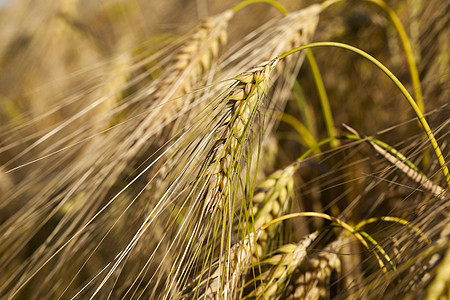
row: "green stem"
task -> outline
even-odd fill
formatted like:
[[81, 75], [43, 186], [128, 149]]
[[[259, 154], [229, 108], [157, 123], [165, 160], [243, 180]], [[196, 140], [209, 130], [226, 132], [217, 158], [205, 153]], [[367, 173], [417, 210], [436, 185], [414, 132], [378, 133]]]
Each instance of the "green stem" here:
[[[364, 0], [373, 3], [377, 5], [386, 12], [394, 26], [398, 34], [405, 52], [406, 57], [414, 90], [414, 94], [417, 101], [417, 105], [423, 113], [425, 111], [422, 92], [421, 88], [419, 75], [415, 60], [414, 55], [412, 48], [411, 43], [401, 22], [399, 18], [395, 12], [382, 0]], [[322, 3], [322, 8], [323, 10], [334, 4], [345, 0], [327, 0]]]
[[[375, 217], [368, 219], [362, 221], [355, 226], [355, 228], [359, 230], [360, 229], [364, 226], [375, 222], [381, 221], [398, 223], [398, 224], [406, 226], [414, 231], [419, 234], [420, 237], [422, 237], [426, 238], [426, 236], [424, 232], [418, 227], [416, 227], [410, 224], [410, 222], [404, 219], [396, 217], [388, 216], [385, 216], [381, 217]], [[427, 244], [431, 244], [431, 240], [427, 238], [427, 239], [426, 240]]]
[[308, 105], [305, 97], [301, 87], [297, 80], [296, 82], [295, 80], [293, 87], [292, 86], [294, 96], [297, 103], [298, 108], [299, 108], [301, 119], [304, 122], [305, 126], [311, 134], [315, 137], [316, 133], [315, 126], [315, 120], [313, 119], [314, 115], [312, 111]]
[[388, 76], [400, 90], [412, 108], [425, 131], [435, 153], [448, 186], [450, 187], [450, 174], [443, 155], [429, 125], [417, 104], [404, 86], [389, 69], [376, 59], [367, 53], [355, 47], [346, 44], [334, 42], [318, 42], [302, 46], [291, 50], [279, 56], [280, 60], [292, 54], [306, 49], [318, 47], [334, 47], [346, 49], [358, 54], [370, 61], [374, 64]]
[[323, 2], [322, 1], [321, 7], [322, 5], [322, 10], [323, 10], [336, 3], [339, 2], [344, 1], [342, 0], [327, 0]]
[[301, 141], [303, 145], [309, 148], [314, 146], [317, 142], [313, 136], [305, 126], [296, 118], [289, 114], [285, 113], [281, 113], [279, 116], [279, 119], [284, 122], [292, 126], [298, 133], [301, 137], [302, 139]]
[[[319, 68], [313, 54], [311, 50], [306, 50], [306, 57], [310, 65], [316, 85], [320, 100], [324, 117], [324, 119], [328, 133], [329, 137], [333, 137], [336, 135], [333, 118], [327, 95]], [[330, 145], [333, 149], [339, 146], [338, 140], [333, 140]]]
[[330, 137], [319, 142], [315, 145], [311, 147], [306, 151], [298, 158], [296, 162], [299, 163], [300, 163], [309, 155], [313, 152], [314, 152], [322, 146], [328, 143], [330, 143], [342, 137]]
[[281, 221], [299, 217], [316, 217], [328, 220], [341, 227], [352, 233], [356, 239], [358, 239], [367, 249], [373, 253], [377, 260], [384, 273], [388, 272], [384, 264], [377, 253], [370, 247], [364, 238], [360, 231], [343, 221], [329, 215], [323, 213], [313, 212], [300, 212], [298, 213], [293, 213], [279, 217], [267, 223], [261, 227], [264, 230], [270, 226]]
[[385, 11], [391, 20], [398, 34], [405, 52], [406, 57], [410, 72], [412, 82], [414, 90], [414, 95], [418, 105], [419, 109], [423, 112], [425, 111], [422, 92], [421, 88], [419, 75], [415, 60], [414, 55], [411, 44], [405, 29], [396, 13], [382, 0], [365, 0], [377, 5]]
[[234, 13], [249, 5], [256, 3], [265, 3], [270, 5], [274, 7], [280, 11], [283, 15], [287, 15], [289, 13], [288, 12], [281, 4], [276, 1], [270, 0], [245, 0], [238, 4], [232, 9]]

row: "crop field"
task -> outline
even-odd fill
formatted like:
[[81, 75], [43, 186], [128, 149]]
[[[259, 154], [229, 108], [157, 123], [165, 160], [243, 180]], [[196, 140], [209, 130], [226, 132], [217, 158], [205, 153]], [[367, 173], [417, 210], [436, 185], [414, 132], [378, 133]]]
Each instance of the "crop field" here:
[[437, 299], [450, 299], [450, 73], [450, 1], [440, 0], [174, 0], [160, 1], [148, 0], [12, 0], [0, 2], [0, 299]]

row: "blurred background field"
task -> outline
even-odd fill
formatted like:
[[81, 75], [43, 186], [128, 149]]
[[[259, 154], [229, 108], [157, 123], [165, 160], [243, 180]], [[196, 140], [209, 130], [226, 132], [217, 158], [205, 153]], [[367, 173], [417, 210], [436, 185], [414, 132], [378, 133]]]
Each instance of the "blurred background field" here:
[[[67, 0], [53, 1], [14, 0], [0, 2], [0, 226], [1, 232], [0, 245], [0, 297], [44, 298], [55, 299], [74, 295], [124, 248], [155, 204], [153, 196], [158, 182], [148, 185], [148, 178], [140, 179], [123, 193], [148, 163], [161, 154], [166, 134], [149, 137], [151, 145], [142, 147], [130, 163], [122, 168], [113, 182], [102, 183], [95, 175], [114, 172], [116, 157], [98, 163], [94, 156], [104, 150], [105, 156], [116, 151], [138, 118], [147, 113], [146, 99], [157, 93], [149, 88], [167, 69], [168, 64], [187, 36], [204, 19], [234, 7], [240, 2], [232, 0], [177, 0], [157, 1]], [[399, 90], [386, 75], [356, 54], [338, 48], [317, 48], [313, 51], [326, 90], [337, 135], [351, 134], [342, 124], [347, 124], [365, 136], [373, 136], [398, 150], [447, 193], [436, 195], [421, 186], [362, 141], [344, 141], [322, 147], [296, 173], [290, 212], [307, 211], [323, 212], [352, 224], [374, 217], [393, 216], [409, 220], [433, 241], [430, 247], [416, 234], [399, 225], [376, 222], [366, 229], [395, 262], [397, 268], [387, 280], [373, 256], [353, 239], [342, 252], [355, 254], [342, 257], [342, 268], [323, 298], [393, 298], [399, 294], [414, 300], [434, 295], [431, 288], [441, 267], [448, 268], [449, 224], [448, 186], [430, 145], [412, 110]], [[437, 138], [445, 159], [449, 162], [450, 96], [450, 2], [443, 0], [386, 0], [387, 4], [398, 16], [409, 38], [418, 72], [426, 117]], [[335, 41], [350, 44], [367, 52], [387, 66], [412, 94], [416, 95], [402, 43], [386, 12], [369, 0], [339, 1], [322, 11], [312, 41]], [[288, 101], [280, 106], [279, 117], [271, 119], [275, 125], [261, 147], [258, 181], [293, 162], [313, 145], [329, 136], [323, 114], [323, 110], [310, 64], [305, 59], [288, 92]], [[134, 279], [143, 278], [136, 295], [153, 298], [165, 289], [159, 287], [167, 274], [153, 266], [141, 277], [139, 271], [153, 252], [155, 239], [164, 235], [165, 219], [143, 236], [144, 241], [130, 260], [135, 267], [124, 267], [124, 271], [101, 297], [133, 297], [125, 293]], [[236, 46], [269, 21], [283, 17], [278, 10], [266, 3], [255, 3], [237, 12], [229, 22], [227, 43], [218, 57], [219, 62], [225, 59], [222, 54]], [[291, 219], [284, 228], [286, 242], [297, 242], [304, 236], [328, 224], [322, 219]], [[279, 0], [280, 4], [293, 13], [319, 1]], [[339, 235], [331, 228], [327, 235], [314, 245], [313, 254], [321, 251]], [[448, 277], [441, 292], [434, 299], [446, 299], [450, 294]], [[67, 242], [68, 250], [59, 254], [56, 249]], [[69, 240], [81, 228], [87, 229], [73, 241]], [[176, 219], [174, 209], [163, 218]], [[87, 221], [98, 213], [100, 217], [87, 226]], [[161, 272], [159, 282], [150, 276]], [[117, 197], [118, 201], [107, 207], [110, 200]]]

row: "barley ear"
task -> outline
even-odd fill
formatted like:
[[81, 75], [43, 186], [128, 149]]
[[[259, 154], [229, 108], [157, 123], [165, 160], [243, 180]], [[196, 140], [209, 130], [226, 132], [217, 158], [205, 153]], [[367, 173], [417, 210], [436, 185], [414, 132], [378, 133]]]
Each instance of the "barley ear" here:
[[345, 124], [342, 124], [345, 128], [354, 134], [368, 141], [372, 148], [376, 151], [387, 160], [395, 166], [407, 176], [414, 181], [419, 184], [425, 189], [438, 196], [443, 197], [445, 190], [441, 187], [430, 180], [410, 161], [402, 154], [397, 150], [382, 142], [369, 137], [365, 137], [349, 126]]
[[205, 295], [206, 299], [211, 299], [215, 298], [222, 299], [235, 299], [237, 292], [237, 288], [240, 280], [250, 266], [251, 262], [252, 253], [255, 247], [255, 243], [263, 231], [259, 229], [247, 235], [244, 240], [236, 244], [229, 250], [228, 257], [226, 260], [222, 258], [221, 263], [212, 276], [211, 284], [207, 287]]
[[[294, 181], [293, 176], [297, 168], [297, 164], [292, 164], [285, 168], [277, 171], [272, 174], [264, 181], [258, 185], [255, 193], [252, 199], [253, 212], [252, 213], [253, 217], [248, 218], [250, 223], [254, 221], [253, 228], [259, 228], [284, 214], [288, 210], [290, 198], [293, 192]], [[270, 249], [268, 249], [268, 243], [275, 237], [278, 227], [272, 226], [266, 229], [258, 241], [258, 257], [262, 257], [263, 253], [267, 253]]]
[[264, 260], [262, 263], [271, 266], [267, 271], [261, 274], [261, 278], [254, 278], [256, 284], [262, 280], [262, 284], [258, 288], [254, 290], [247, 296], [248, 298], [263, 299], [282, 299], [285, 289], [291, 278], [294, 272], [303, 262], [306, 258], [307, 254], [307, 249], [318, 236], [319, 234], [317, 231], [306, 236], [297, 244], [287, 244], [278, 249], [279, 254], [274, 255]]
[[230, 195], [230, 178], [236, 171], [239, 156], [243, 149], [243, 143], [246, 135], [257, 110], [261, 104], [262, 99], [268, 88], [270, 74], [278, 62], [278, 57], [270, 61], [252, 69], [235, 77], [236, 81], [233, 87], [224, 100], [227, 101], [226, 105], [219, 122], [215, 129], [217, 133], [214, 146], [208, 154], [206, 170], [201, 170], [199, 177], [206, 178], [207, 182], [204, 201], [204, 206], [206, 211], [212, 212], [223, 207], [224, 203]]
[[339, 274], [341, 270], [341, 262], [338, 255], [334, 252], [333, 247], [326, 247], [324, 250], [304, 262], [295, 273], [291, 282], [291, 294], [287, 299], [330, 299], [329, 291], [333, 272]]

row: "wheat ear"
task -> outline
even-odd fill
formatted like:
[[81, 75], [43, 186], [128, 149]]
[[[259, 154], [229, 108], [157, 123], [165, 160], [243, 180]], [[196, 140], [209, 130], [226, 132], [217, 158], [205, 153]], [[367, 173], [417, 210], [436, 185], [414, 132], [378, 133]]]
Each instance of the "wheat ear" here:
[[[289, 200], [293, 192], [294, 181], [293, 176], [297, 168], [297, 164], [292, 164], [287, 167], [273, 173], [264, 181], [258, 185], [255, 193], [252, 199], [253, 211], [253, 218], [249, 220], [250, 224], [254, 220], [254, 228], [259, 228], [282, 215], [287, 211], [289, 204]], [[268, 242], [272, 240], [276, 233], [276, 227], [273, 226], [266, 229], [258, 241], [257, 249], [258, 251], [258, 257], [262, 257], [268, 250]]]
[[183, 109], [188, 101], [181, 96], [188, 94], [192, 91], [192, 87], [200, 82], [199, 78], [208, 71], [219, 54], [220, 45], [226, 44], [227, 36], [226, 30], [233, 13], [230, 9], [220, 14], [212, 17], [202, 23], [186, 40], [163, 73], [152, 86], [155, 92], [151, 93], [147, 101], [147, 105], [143, 107], [143, 111], [150, 110], [148, 114], [141, 118], [138, 123], [133, 125], [131, 132], [126, 132], [122, 139], [124, 140], [114, 153], [116, 164], [115, 169], [121, 171], [134, 158], [142, 151], [144, 147], [148, 147], [150, 138], [160, 132], [183, 113]]
[[217, 133], [216, 137], [216, 141], [207, 158], [207, 169], [199, 174], [207, 177], [207, 182], [204, 206], [207, 211], [213, 211], [217, 208], [221, 208], [225, 199], [228, 197], [230, 187], [228, 183], [230, 177], [235, 171], [237, 161], [235, 156], [241, 153], [243, 140], [257, 109], [261, 104], [263, 95], [267, 92], [269, 84], [269, 77], [271, 72], [278, 63], [278, 58], [276, 58], [236, 77], [237, 82], [227, 97], [227, 103], [224, 110], [218, 125], [215, 129]]
[[[189, 115], [194, 113], [198, 105], [189, 106], [197, 95], [190, 94], [194, 88], [202, 86], [206, 84], [202, 77], [210, 71], [216, 63], [220, 53], [220, 49], [227, 43], [227, 30], [229, 22], [234, 14], [232, 10], [227, 10], [222, 13], [207, 19], [192, 33], [174, 56], [169, 67], [160, 78], [156, 88], [156, 92], [152, 97], [153, 101], [150, 101], [144, 109], [153, 109], [162, 105], [143, 120], [139, 130], [142, 130], [141, 134], [136, 134], [135, 140], [146, 142], [142, 135], [147, 133], [149, 137], [164, 130], [168, 134], [160, 139], [163, 142], [175, 135], [179, 129], [179, 124], [185, 121], [189, 122]], [[176, 158], [165, 162], [158, 172], [154, 186], [162, 187], [156, 191], [157, 195], [163, 193], [165, 185], [163, 183], [178, 162]], [[201, 102], [201, 98], [195, 101]], [[174, 148], [178, 145], [172, 145]]]
[[[263, 231], [259, 229], [247, 235], [244, 240], [236, 244], [229, 250], [228, 257], [226, 260], [222, 258], [223, 263], [218, 267], [211, 277], [211, 283], [208, 287], [205, 294], [207, 299], [217, 298], [224, 299], [234, 299], [237, 293], [237, 289], [240, 278], [247, 270], [250, 267], [252, 254], [254, 250], [255, 243]], [[225, 266], [224, 268], [220, 266]]]
[[417, 167], [405, 157], [405, 156], [395, 149], [380, 141], [375, 140], [367, 136], [367, 138], [356, 131], [356, 130], [345, 124], [342, 125], [352, 133], [366, 140], [370, 144], [372, 148], [411, 179], [420, 185], [420, 186], [441, 198], [444, 197], [445, 191], [444, 189], [427, 178], [423, 173], [419, 171]]
[[338, 249], [337, 245], [342, 241], [340, 240], [334, 242], [316, 255], [305, 261], [294, 274], [290, 284], [292, 289], [291, 293], [286, 299], [329, 299], [329, 289], [331, 277], [333, 272], [340, 273], [341, 269], [341, 262], [338, 255], [334, 252]]
[[246, 272], [250, 266], [252, 254], [256, 245], [255, 244], [262, 233], [262, 229], [259, 229], [246, 235], [242, 241], [237, 243], [230, 248], [226, 257], [222, 257], [218, 262], [214, 264], [215, 269], [209, 276], [207, 271], [203, 273], [208, 276], [202, 282], [198, 282], [200, 276], [193, 280], [184, 287], [188, 292], [181, 296], [181, 299], [191, 299], [196, 296], [200, 299], [230, 299], [236, 295], [238, 283], [240, 279]]
[[193, 86], [199, 82], [199, 77], [208, 71], [212, 64], [217, 58], [219, 53], [220, 45], [226, 43], [226, 31], [229, 21], [233, 15], [232, 11], [228, 10], [224, 12], [208, 19], [195, 31], [191, 35], [181, 47], [179, 51], [174, 57], [172, 62], [160, 77], [154, 87], [155, 92], [150, 95], [147, 105], [142, 109], [151, 111], [132, 128], [132, 132], [127, 134], [125, 141], [120, 149], [119, 154], [124, 152], [123, 165], [127, 163], [138, 154], [144, 146], [148, 146], [148, 142], [151, 137], [160, 132], [183, 113], [183, 109], [188, 101], [181, 96], [191, 92]]
[[[170, 229], [177, 230], [177, 237], [172, 244], [175, 248], [173, 268], [166, 284], [166, 291], [173, 291], [175, 286], [186, 280], [199, 270], [193, 269], [197, 261], [202, 259], [201, 255], [205, 255], [209, 252], [201, 247], [216, 248], [213, 244], [204, 245], [216, 231], [221, 224], [225, 229], [226, 223], [222, 225], [222, 217], [228, 214], [230, 210], [221, 210], [225, 203], [231, 203], [232, 187], [233, 176], [239, 174], [242, 153], [245, 147], [247, 137], [256, 113], [268, 88], [270, 74], [279, 61], [277, 57], [235, 77], [235, 83], [220, 96], [213, 100], [219, 102], [216, 113], [210, 122], [205, 121], [210, 115], [206, 116], [200, 126], [207, 124], [206, 133], [196, 140], [199, 144], [195, 143], [188, 145], [189, 156], [179, 173], [171, 182], [166, 192], [160, 200], [158, 206], [165, 206], [171, 196], [179, 192], [178, 197], [187, 190], [188, 195], [180, 196], [180, 207], [187, 215], [179, 226], [169, 225]], [[193, 172], [197, 175], [192, 179], [186, 176], [186, 172]], [[222, 244], [222, 251], [227, 253], [226, 245]], [[177, 268], [180, 265], [186, 265], [184, 269]], [[200, 160], [202, 165], [197, 165]]]
[[[319, 15], [322, 10], [321, 5], [313, 5], [295, 12], [290, 13], [281, 19], [272, 21], [262, 26], [250, 34], [224, 54], [225, 57], [220, 66], [225, 77], [230, 76], [240, 70], [245, 66], [257, 64], [261, 59], [265, 60], [296, 47], [310, 43], [313, 37], [319, 20]], [[303, 53], [296, 57], [291, 57], [287, 60], [281, 61], [271, 76], [275, 88], [271, 89], [270, 96], [271, 101], [266, 104], [264, 118], [270, 121], [265, 121], [263, 130], [264, 138], [276, 124], [275, 118], [272, 114], [276, 111], [282, 111], [290, 95], [291, 88], [301, 66], [305, 55]]]
[[[218, 56], [221, 45], [223, 46], [227, 40], [227, 28], [230, 20], [234, 14], [232, 10], [228, 10], [220, 14], [209, 18], [202, 23], [198, 28], [182, 46], [178, 53], [174, 57], [172, 63], [164, 75], [154, 97], [157, 99], [163, 99], [168, 100], [178, 97], [183, 94], [187, 94], [192, 91], [192, 87], [196, 85], [200, 76], [208, 71]], [[171, 104], [164, 108], [162, 118], [169, 118], [173, 113], [177, 113], [178, 108], [183, 105], [183, 100], [171, 101]]]
[[[263, 59], [269, 59], [279, 53], [282, 53], [300, 45], [310, 42], [316, 28], [321, 10], [320, 5], [313, 5], [309, 7], [289, 14], [281, 19], [272, 21], [252, 32], [223, 55], [225, 57], [219, 65], [221, 72], [215, 79], [217, 81], [223, 81], [233, 76], [249, 65], [256, 65]], [[296, 57], [290, 57], [280, 63], [274, 71], [272, 72], [270, 86], [267, 90], [271, 90], [270, 95], [271, 102], [265, 103], [267, 107], [264, 108], [264, 118], [270, 121], [264, 121], [264, 135], [270, 132], [275, 123], [272, 114], [274, 110], [282, 110], [289, 96], [289, 92], [297, 73], [302, 63], [303, 55]], [[170, 160], [164, 168], [163, 177], [172, 169], [178, 160], [178, 158]], [[216, 94], [220, 94], [223, 88], [222, 83], [212, 87]], [[254, 131], [260, 131], [258, 122], [254, 127]], [[276, 86], [272, 90], [271, 86]], [[256, 165], [252, 162], [252, 167]]]
[[276, 254], [262, 261], [263, 264], [267, 264], [271, 267], [267, 271], [261, 274], [261, 278], [254, 278], [255, 282], [261, 281], [261, 285], [244, 298], [267, 299], [281, 299], [294, 271], [303, 263], [307, 255], [307, 249], [318, 236], [319, 234], [317, 231], [304, 237], [301, 241], [296, 244], [288, 244], [283, 246], [278, 249], [279, 254]]

